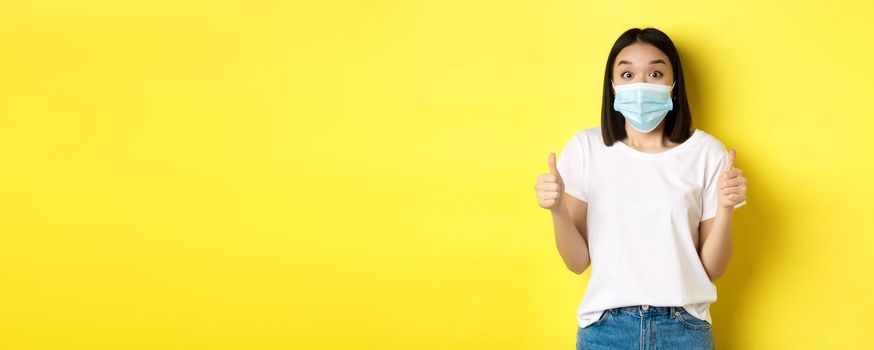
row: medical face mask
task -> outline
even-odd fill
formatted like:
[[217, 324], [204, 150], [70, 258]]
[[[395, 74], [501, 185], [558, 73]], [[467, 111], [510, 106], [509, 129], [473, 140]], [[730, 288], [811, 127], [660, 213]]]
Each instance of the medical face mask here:
[[635, 129], [643, 133], [647, 133], [655, 129], [673, 107], [671, 92], [676, 82], [670, 86], [661, 84], [649, 83], [633, 83], [614, 86], [615, 92], [615, 97], [613, 107], [616, 111], [620, 112], [631, 125]]

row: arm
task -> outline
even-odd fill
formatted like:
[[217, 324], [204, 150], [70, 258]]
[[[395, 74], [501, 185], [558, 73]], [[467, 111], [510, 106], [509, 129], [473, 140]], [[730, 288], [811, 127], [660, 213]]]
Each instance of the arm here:
[[554, 226], [556, 246], [567, 268], [577, 274], [582, 274], [589, 265], [590, 261], [586, 233], [586, 225], [587, 203], [565, 193], [563, 193], [559, 205], [551, 211]]
[[727, 208], [720, 206], [715, 217], [701, 222], [699, 226], [699, 245], [698, 250], [701, 261], [710, 280], [714, 281], [723, 275], [727, 268], [732, 252], [732, 234], [731, 230], [732, 212], [733, 208]]
[[719, 177], [718, 184], [717, 211], [715, 217], [701, 222], [699, 226], [699, 245], [698, 253], [703, 266], [710, 280], [714, 281], [723, 275], [727, 268], [732, 252], [732, 239], [731, 226], [733, 211], [736, 207], [742, 206], [746, 199], [746, 179], [742, 174], [742, 169], [734, 168], [735, 150], [730, 150], [723, 170]]

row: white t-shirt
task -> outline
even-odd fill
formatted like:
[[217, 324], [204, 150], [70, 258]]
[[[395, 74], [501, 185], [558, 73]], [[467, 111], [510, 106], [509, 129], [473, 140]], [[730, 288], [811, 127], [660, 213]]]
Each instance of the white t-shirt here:
[[712, 324], [708, 305], [716, 301], [716, 287], [706, 274], [697, 252], [699, 222], [715, 217], [718, 204], [718, 179], [726, 160], [726, 149], [720, 140], [697, 128], [686, 141], [665, 151], [654, 153], [641, 152], [619, 141], [608, 147], [604, 144], [600, 125], [577, 131], [567, 144], [557, 160], [557, 169], [564, 182], [566, 193], [588, 203], [587, 222], [588, 244], [591, 261], [591, 277], [577, 311], [578, 326], [584, 327], [598, 320], [604, 311], [611, 308], [644, 304], [654, 306], [681, 306], [692, 315]]

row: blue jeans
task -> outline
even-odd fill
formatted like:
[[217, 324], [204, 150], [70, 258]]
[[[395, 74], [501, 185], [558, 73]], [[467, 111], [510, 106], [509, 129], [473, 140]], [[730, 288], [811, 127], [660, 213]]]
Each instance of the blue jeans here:
[[715, 349], [711, 324], [705, 320], [701, 320], [690, 314], [682, 306], [667, 306], [663, 307], [644, 305], [636, 305], [610, 309], [605, 311], [598, 321], [584, 327], [578, 327], [576, 345], [576, 350], [625, 349], [648, 350], [653, 349], [698, 349], [711, 350]]

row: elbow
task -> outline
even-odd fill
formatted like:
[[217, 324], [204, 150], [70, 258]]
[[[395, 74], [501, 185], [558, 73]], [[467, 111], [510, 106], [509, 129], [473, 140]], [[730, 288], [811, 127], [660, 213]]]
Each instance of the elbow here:
[[717, 271], [713, 271], [707, 270], [705, 269], [706, 274], [707, 272], [708, 277], [711, 282], [715, 282], [718, 279], [723, 276], [725, 272], [725, 268], [724, 268]]
[[584, 264], [580, 265], [582, 266], [567, 266], [568, 269], [574, 273], [578, 275], [580, 275], [585, 272], [589, 265], [588, 263]]
[[725, 255], [725, 256], [722, 260], [706, 259], [703, 255], [701, 258], [702, 265], [706, 274], [711, 282], [714, 282], [721, 277], [727, 272], [732, 252], [729, 250]]
[[717, 276], [713, 274], [708, 274], [708, 279], [712, 282], [714, 282], [721, 276]]

